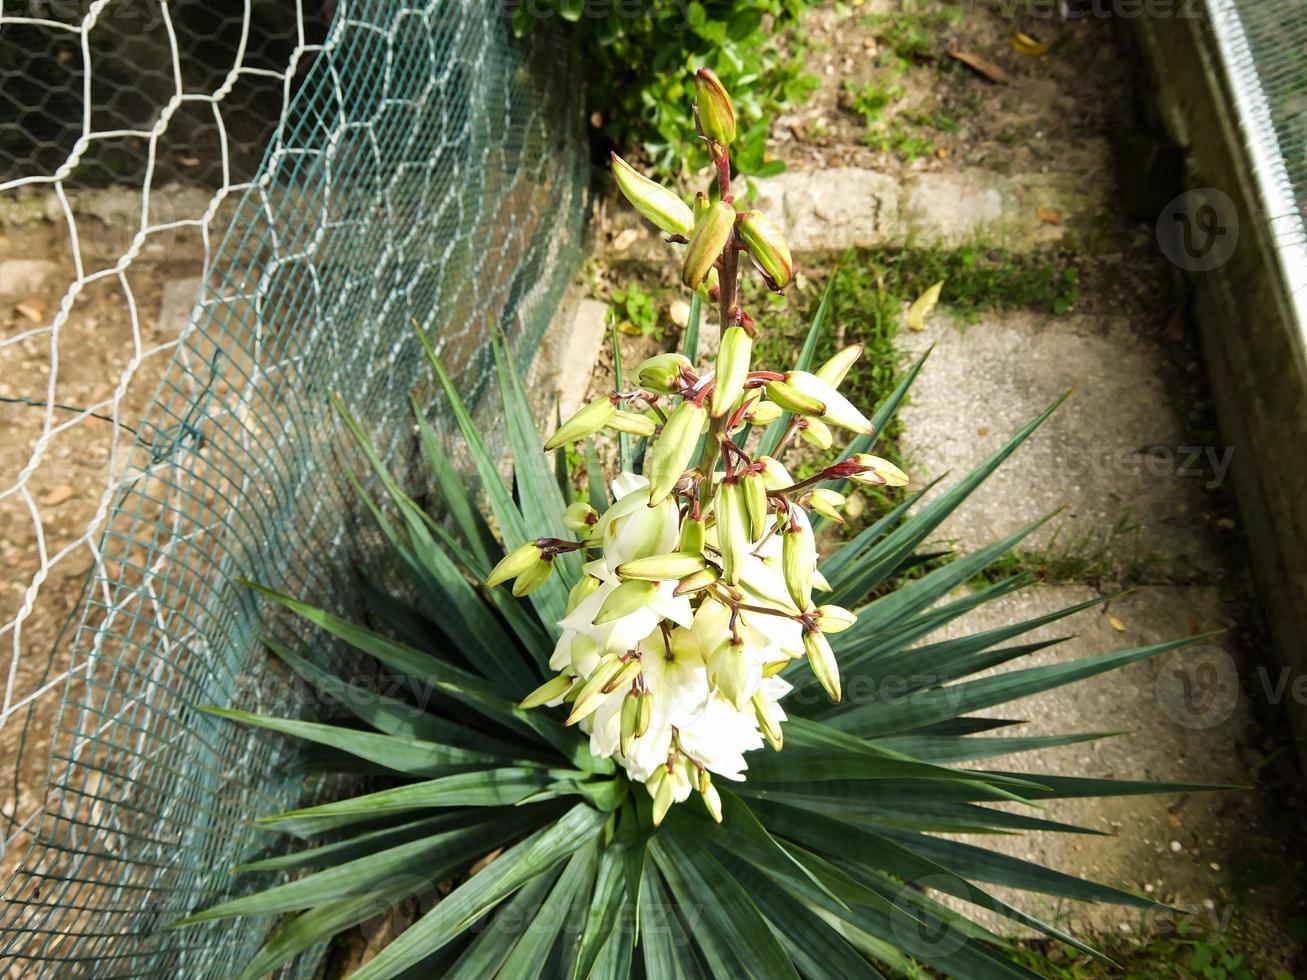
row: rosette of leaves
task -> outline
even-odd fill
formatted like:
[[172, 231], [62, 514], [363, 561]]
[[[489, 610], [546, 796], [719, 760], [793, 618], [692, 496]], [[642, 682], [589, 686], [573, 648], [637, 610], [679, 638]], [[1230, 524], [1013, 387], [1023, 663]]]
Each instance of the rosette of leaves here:
[[[445, 517], [435, 520], [387, 473], [359, 423], [340, 411], [389, 499], [387, 505], [358, 488], [416, 599], [406, 602], [368, 580], [373, 630], [286, 595], [259, 591], [377, 663], [417, 697], [383, 697], [330, 673], [314, 650], [268, 643], [274, 655], [348, 716], [303, 721], [211, 707], [215, 714], [311, 743], [346, 771], [371, 773], [376, 782], [355, 795], [261, 818], [263, 827], [302, 838], [308, 846], [237, 869], [285, 872], [287, 882], [198, 912], [180, 924], [250, 916], [269, 932], [240, 977], [259, 977], [399, 901], [449, 891], [353, 976], [358, 980], [398, 977], [876, 977], [928, 966], [953, 977], [1035, 977], [1005, 955], [1003, 941], [956, 909], [981, 909], [1085, 950], [1080, 940], [998, 898], [990, 885], [1155, 910], [1150, 900], [955, 839], [957, 835], [1088, 832], [1047, 818], [1038, 805], [1055, 798], [1166, 792], [1195, 787], [987, 769], [985, 759], [1100, 737], [1090, 733], [1034, 738], [996, 734], [1011, 722], [985, 714], [994, 707], [1181, 647], [1182, 641], [975, 677], [1056, 643], [1022, 641], [1022, 635], [1090, 605], [945, 640], [930, 635], [969, 611], [1030, 584], [1020, 573], [972, 591], [958, 589], [1017, 545], [1035, 525], [892, 586], [920, 560], [918, 547], [1045, 419], [1047, 411], [950, 489], [923, 501], [925, 489], [883, 514], [824, 562], [833, 601], [858, 610], [857, 626], [832, 638], [850, 697], [833, 706], [808, 675], [794, 670], [784, 750], [751, 752], [746, 782], [721, 785], [722, 824], [698, 806], [677, 806], [655, 830], [648, 795], [562, 721], [565, 709], [524, 711], [516, 703], [543, 680], [568, 588], [579, 572], [567, 554], [551, 580], [524, 599], [477, 585], [503, 553], [544, 528], [562, 534], [567, 478], [546, 462], [512, 358], [496, 350], [515, 479], [506, 483], [430, 345], [426, 346], [484, 490], [494, 529], [420, 413], [416, 424]], [[919, 361], [875, 414], [881, 433], [921, 365]], [[589, 459], [591, 503], [602, 510], [605, 490], [592, 446]], [[811, 358], [827, 305], [823, 302], [798, 366]], [[847, 451], [867, 451], [875, 437], [861, 437]]]

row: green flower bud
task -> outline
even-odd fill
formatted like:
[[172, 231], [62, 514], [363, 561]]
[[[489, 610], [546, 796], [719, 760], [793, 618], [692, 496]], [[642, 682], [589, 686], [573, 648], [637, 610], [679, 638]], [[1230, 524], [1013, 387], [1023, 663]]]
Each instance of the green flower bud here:
[[805, 524], [787, 523], [782, 535], [782, 571], [787, 590], [799, 610], [807, 610], [811, 603], [812, 577], [816, 562], [815, 545], [813, 533]]
[[627, 411], [616, 411], [608, 420], [607, 427], [639, 437], [645, 437], [652, 436], [656, 430], [656, 424], [653, 419], [641, 414]]
[[845, 504], [846, 499], [844, 495], [834, 490], [826, 488], [818, 488], [813, 490], [808, 494], [807, 501], [811, 509], [829, 519], [839, 523], [844, 523], [844, 519], [839, 509]]
[[571, 712], [565, 722], [567, 726], [574, 725], [597, 709], [606, 696], [603, 689], [624, 666], [617, 654], [609, 653], [601, 660], [589, 677], [580, 688]]
[[853, 344], [842, 349], [817, 369], [816, 376], [829, 385], [836, 388], [843, 382], [852, 366], [862, 354], [864, 348], [862, 344]]
[[871, 435], [875, 429], [866, 417], [832, 386], [815, 375], [802, 371], [790, 371], [785, 374], [785, 382], [789, 387], [803, 395], [820, 402], [824, 405], [824, 410], [818, 413], [824, 421], [860, 434]]
[[733, 234], [736, 212], [731, 204], [720, 201], [712, 205], [696, 226], [685, 254], [681, 280], [688, 288], [697, 289], [707, 278], [709, 273]]
[[830, 592], [831, 588], [825, 577], [818, 568], [813, 571], [813, 587], [815, 591]]
[[671, 394], [682, 370], [693, 366], [688, 358], [678, 353], [663, 353], [646, 359], [636, 368], [636, 376], [642, 388], [662, 394]]
[[830, 429], [821, 419], [814, 417], [804, 418], [799, 430], [799, 435], [806, 442], [821, 450], [828, 450], [833, 443], [833, 435]]
[[834, 702], [838, 703], [842, 697], [838, 667], [834, 654], [829, 642], [819, 629], [805, 630], [803, 643], [813, 674]]
[[517, 597], [523, 597], [534, 591], [548, 581], [553, 569], [553, 563], [551, 559], [542, 558], [531, 565], [528, 569], [518, 576], [512, 588], [512, 594]]
[[567, 507], [564, 513], [563, 522], [567, 528], [575, 533], [588, 533], [599, 518], [598, 512], [585, 501], [575, 501]]
[[484, 584], [489, 587], [495, 587], [510, 579], [516, 578], [529, 570], [534, 563], [542, 559], [542, 549], [533, 541], [519, 546], [508, 553], [493, 569]]
[[624, 582], [611, 592], [605, 599], [593, 620], [593, 625], [603, 625], [628, 615], [646, 606], [658, 588], [658, 583], [633, 579]]
[[673, 591], [673, 596], [680, 596], [700, 591], [713, 585], [719, 580], [720, 574], [715, 568], [707, 567], [682, 579]]
[[718, 690], [738, 711], [742, 709], [746, 696], [746, 688], [748, 681], [748, 670], [742, 640], [728, 639], [720, 645], [711, 658], [712, 679]]
[[854, 482], [871, 485], [904, 486], [908, 484], [910, 478], [899, 467], [882, 458], [868, 454], [855, 454], [849, 458], [849, 462], [868, 468], [850, 477]]
[[781, 232], [765, 214], [755, 209], [744, 213], [739, 223], [740, 234], [752, 259], [776, 288], [784, 288], [793, 278], [793, 263], [789, 248]]
[[706, 526], [703, 520], [687, 517], [681, 524], [678, 547], [679, 552], [690, 554], [702, 554], [705, 541], [705, 532]]
[[684, 401], [670, 413], [661, 433], [650, 450], [649, 474], [650, 484], [650, 505], [656, 505], [667, 497], [691, 461], [707, 420], [707, 410], [702, 406], [690, 401]]
[[768, 678], [773, 677], [782, 672], [785, 668], [789, 666], [790, 660], [782, 660], [770, 661], [764, 664], [762, 674], [764, 678]]
[[742, 477], [740, 482], [744, 491], [743, 495], [749, 522], [751, 540], [756, 541], [761, 538], [765, 530], [768, 511], [767, 489], [761, 474], [757, 472], [751, 472]]
[[623, 563], [617, 567], [616, 572], [622, 578], [656, 581], [681, 579], [701, 570], [707, 565], [702, 554], [676, 553], [654, 556], [631, 560]]
[[716, 493], [715, 511], [718, 543], [721, 554], [724, 580], [731, 586], [737, 585], [743, 564], [752, 544], [749, 534], [749, 521], [742, 489], [737, 482], [723, 481]]
[[752, 338], [742, 326], [732, 326], [727, 329], [722, 336], [717, 356], [712, 397], [712, 415], [719, 418], [732, 411], [743, 392], [746, 379], [749, 370], [753, 344]]
[[642, 737], [647, 733], [651, 723], [653, 706], [653, 694], [647, 690], [638, 695], [637, 717], [634, 731], [636, 739]]
[[565, 673], [552, 678], [537, 688], [519, 703], [519, 707], [525, 709], [531, 709], [565, 696], [574, 683], [574, 678]]
[[642, 216], [668, 234], [689, 237], [694, 230], [694, 217], [690, 208], [676, 193], [639, 173], [614, 152], [611, 156], [611, 169], [621, 192]]
[[710, 207], [710, 199], [704, 191], [700, 191], [696, 193], [692, 208], [693, 217], [696, 224], [706, 214]]
[[753, 425], [763, 426], [768, 425], [780, 418], [783, 410], [773, 402], [760, 398], [754, 402], [750, 409], [746, 411], [744, 418]]
[[616, 412], [616, 407], [608, 396], [602, 396], [586, 405], [560, 426], [544, 445], [546, 451], [554, 450], [564, 445], [584, 439], [602, 429]]
[[566, 605], [566, 612], [570, 613], [602, 584], [599, 578], [589, 575], [583, 575], [576, 584], [570, 589]]
[[731, 99], [717, 76], [709, 68], [701, 68], [696, 74], [696, 107], [701, 130], [704, 136], [728, 147], [736, 137], [736, 119]]
[[780, 725], [766, 711], [765, 702], [760, 693], [755, 693], [752, 699], [753, 708], [761, 731], [770, 746], [776, 751], [780, 751], [783, 747], [783, 735]]
[[815, 416], [821, 415], [825, 410], [825, 405], [820, 400], [803, 394], [783, 381], [769, 381], [766, 387], [767, 397], [786, 410], [802, 415]]
[[794, 484], [793, 478], [779, 461], [770, 456], [759, 456], [754, 462], [760, 466], [760, 472], [766, 489], [772, 491], [781, 490]]
[[721, 823], [723, 819], [720, 794], [710, 782], [706, 786], [700, 788], [701, 796], [706, 808], [716, 823]]
[[652, 822], [655, 827], [659, 826], [669, 810], [675, 799], [675, 780], [667, 774], [663, 768], [659, 767], [654, 776], [661, 774], [662, 778], [658, 781], [653, 794], [654, 798], [652, 814]]
[[635, 678], [641, 671], [641, 663], [639, 659], [634, 657], [624, 663], [624, 664], [602, 689], [604, 694], [610, 694], [633, 682]]
[[623, 699], [620, 714], [620, 750], [622, 755], [629, 758], [636, 738], [636, 728], [638, 720], [640, 695], [630, 692]]
[[848, 629], [858, 620], [856, 614], [849, 610], [833, 604], [827, 604], [819, 607], [817, 611], [819, 616], [820, 628], [823, 633], [836, 633]]

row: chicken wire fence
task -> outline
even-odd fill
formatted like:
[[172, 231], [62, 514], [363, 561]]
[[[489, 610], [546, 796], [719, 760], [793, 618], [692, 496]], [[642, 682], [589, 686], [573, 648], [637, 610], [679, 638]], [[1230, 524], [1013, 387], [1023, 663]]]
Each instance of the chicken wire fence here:
[[[376, 435], [383, 455], [402, 469], [415, 450], [408, 398], [427, 377], [412, 323], [429, 334], [471, 401], [487, 383], [490, 330], [503, 327], [522, 352], [533, 349], [579, 257], [587, 161], [563, 40], [545, 24], [520, 42], [493, 0], [278, 0], [188, 4], [151, 0], [0, 0], [0, 364], [0, 688], [0, 832], [0, 976], [227, 978], [264, 938], [247, 923], [166, 929], [182, 913], [268, 882], [232, 876], [232, 864], [276, 843], [249, 819], [295, 804], [311, 786], [287, 764], [289, 748], [195, 711], [207, 702], [295, 712], [304, 697], [259, 650], [260, 608], [235, 580], [243, 575], [351, 612], [350, 567], [377, 549], [343, 473], [354, 462], [327, 398], [334, 389]], [[309, 975], [316, 959], [307, 953], [288, 975]], [[274, 620], [289, 639], [296, 625]]]

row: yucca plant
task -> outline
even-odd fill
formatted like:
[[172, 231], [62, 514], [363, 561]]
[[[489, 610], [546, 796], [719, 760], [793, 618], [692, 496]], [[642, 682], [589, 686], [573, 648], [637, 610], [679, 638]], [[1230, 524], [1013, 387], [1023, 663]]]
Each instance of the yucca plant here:
[[[731, 192], [732, 105], [710, 72], [698, 76], [697, 123], [717, 167], [714, 189], [693, 206], [614, 160], [619, 185], [640, 211], [685, 248], [683, 280], [695, 292], [685, 352], [651, 358], [562, 425], [544, 447], [587, 442], [588, 500], [567, 502], [572, 478], [548, 463], [513, 356], [500, 337], [494, 345], [514, 476], [507, 483], [431, 344], [419, 334], [475, 469], [480, 491], [473, 494], [419, 410], [414, 416], [441, 515], [427, 513], [387, 470], [359, 422], [336, 404], [385, 493], [381, 501], [355, 481], [414, 600], [365, 580], [374, 630], [255, 584], [260, 592], [359, 651], [400, 685], [387, 697], [323, 669], [321, 657], [268, 640], [272, 653], [349, 717], [307, 721], [210, 707], [215, 714], [316, 744], [319, 762], [380, 781], [358, 795], [263, 818], [262, 824], [317, 843], [238, 870], [294, 872], [292, 881], [195, 913], [181, 924], [242, 916], [284, 916], [240, 976], [259, 977], [398, 901], [447, 894], [354, 975], [359, 980], [399, 977], [862, 977], [918, 973], [920, 963], [954, 977], [1033, 977], [1005, 955], [1005, 941], [958, 910], [978, 908], [1085, 950], [1080, 940], [985, 891], [987, 885], [1157, 910], [1155, 902], [957, 840], [957, 835], [1087, 832], [1040, 815], [1039, 804], [1053, 798], [1163, 792], [1192, 787], [986, 770], [983, 760], [1094, 738], [997, 736], [1010, 721], [975, 713], [1183, 646], [1183, 641], [973, 678], [1058, 642], [1019, 642], [1020, 636], [1093, 604], [952, 639], [929, 636], [970, 611], [1031, 584], [1028, 574], [964, 588], [1039, 525], [1024, 528], [980, 551], [923, 562], [918, 550], [939, 526], [1046, 418], [1052, 407], [955, 486], [927, 497], [933, 483], [908, 494], [821, 562], [815, 532], [839, 517], [848, 481], [903, 488], [907, 474], [871, 452], [922, 365], [919, 361], [870, 419], [837, 394], [860, 352], [855, 346], [813, 366], [829, 303], [829, 288], [793, 367], [773, 372], [750, 363], [755, 324], [736, 302], [740, 258], [747, 258], [774, 290], [787, 285], [794, 267], [781, 233], [758, 212], [736, 213]], [[829, 451], [835, 426], [855, 434], [836, 460], [802, 481], [790, 478], [780, 457], [796, 438]], [[713, 371], [694, 365], [702, 300], [717, 303], [723, 334]], [[603, 428], [619, 433], [621, 472], [605, 483], [592, 437]]]

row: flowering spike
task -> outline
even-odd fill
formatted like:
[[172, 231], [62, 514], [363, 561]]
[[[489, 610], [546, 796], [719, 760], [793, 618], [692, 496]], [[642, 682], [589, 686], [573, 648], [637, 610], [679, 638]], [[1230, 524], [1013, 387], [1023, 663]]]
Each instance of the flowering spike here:
[[611, 170], [622, 193], [641, 215], [668, 234], [689, 237], [694, 230], [694, 217], [690, 207], [674, 192], [641, 174], [615, 153], [611, 157]]
[[650, 451], [649, 477], [650, 481], [650, 506], [656, 505], [666, 498], [691, 461], [706, 421], [707, 413], [703, 406], [690, 401], [684, 401], [670, 414], [661, 434]]
[[793, 264], [789, 247], [779, 229], [765, 214], [755, 209], [744, 213], [739, 223], [740, 234], [753, 260], [776, 289], [783, 289], [793, 278]]
[[717, 355], [712, 398], [712, 415], [719, 418], [731, 412], [743, 393], [745, 380], [749, 371], [753, 342], [748, 332], [741, 326], [731, 326], [723, 333]]
[[734, 232], [736, 211], [730, 203], [719, 201], [711, 206], [695, 228], [685, 255], [682, 271], [682, 281], [689, 288], [696, 289], [704, 282]]
[[535, 562], [542, 559], [543, 551], [536, 542], [532, 541], [519, 546], [508, 553], [494, 568], [485, 581], [486, 586], [494, 587], [510, 579], [514, 579], [528, 571]]
[[606, 395], [592, 401], [581, 409], [560, 426], [544, 445], [545, 451], [551, 451], [564, 445], [584, 439], [597, 432], [606, 425], [617, 410], [611, 399]]
[[524, 709], [534, 708], [562, 698], [574, 684], [574, 678], [564, 672], [552, 678], [541, 685], [525, 697], [518, 706]]
[[700, 126], [704, 136], [726, 147], [735, 140], [737, 127], [735, 113], [730, 97], [718, 77], [709, 68], [700, 68], [696, 75], [696, 105]]

